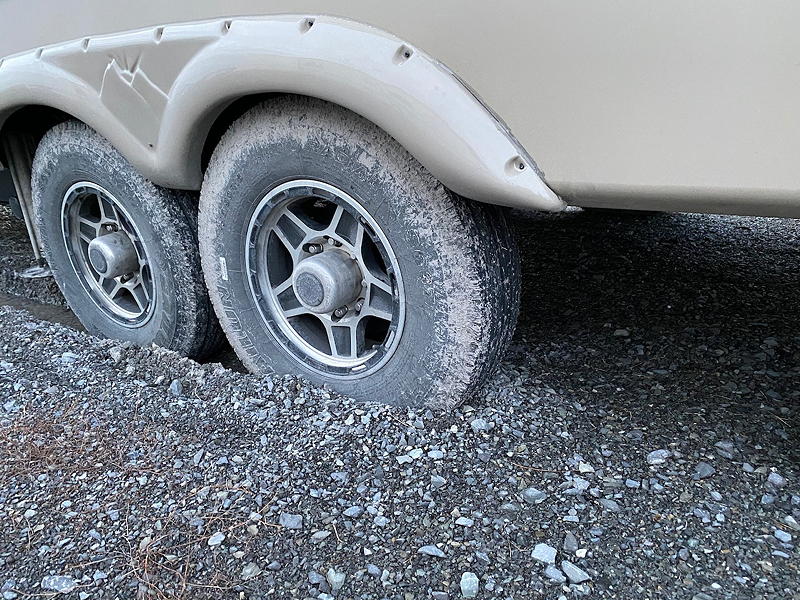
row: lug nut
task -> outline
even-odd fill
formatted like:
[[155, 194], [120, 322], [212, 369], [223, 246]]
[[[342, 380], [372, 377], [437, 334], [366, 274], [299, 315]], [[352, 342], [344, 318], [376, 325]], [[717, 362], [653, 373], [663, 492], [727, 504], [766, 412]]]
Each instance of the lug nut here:
[[317, 244], [316, 243], [312, 244], [307, 245], [307, 251], [311, 254], [317, 254], [322, 252], [323, 248], [321, 244]]
[[364, 301], [363, 299], [359, 299], [355, 305], [355, 308], [357, 312], [359, 312], [363, 309]]
[[334, 312], [334, 317], [335, 315], [338, 319], [339, 318], [343, 317], [347, 312], [347, 307], [339, 307], [341, 308], [337, 308]]

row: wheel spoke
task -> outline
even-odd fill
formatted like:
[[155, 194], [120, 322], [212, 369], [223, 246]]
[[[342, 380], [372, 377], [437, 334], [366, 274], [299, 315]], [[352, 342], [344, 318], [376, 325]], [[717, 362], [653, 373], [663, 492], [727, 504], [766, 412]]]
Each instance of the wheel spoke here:
[[288, 219], [303, 233], [304, 239], [308, 238], [311, 234], [318, 233], [310, 227], [298, 216], [290, 210], [285, 210], [283, 214]]
[[325, 329], [331, 355], [335, 357], [341, 356], [337, 346], [335, 337], [332, 325], [329, 321], [325, 320], [321, 320], [322, 323]]
[[370, 273], [364, 277], [367, 284], [367, 291], [363, 307], [360, 314], [363, 317], [371, 316], [388, 321], [392, 321], [393, 315], [391, 308], [392, 302], [392, 286]]
[[109, 294], [110, 299], [116, 299], [119, 293], [125, 286], [121, 283], [119, 281], [115, 281], [115, 284], [112, 290]]
[[358, 358], [358, 329], [357, 324], [352, 324], [349, 329], [350, 337], [350, 358]]
[[141, 274], [140, 272], [139, 278], [144, 295], [148, 303], [150, 302], [151, 298], [150, 291], [149, 287], [145, 284], [145, 282], [142, 278]]
[[[352, 323], [344, 325], [322, 318], [320, 320], [325, 328], [331, 355], [338, 358], [354, 359], [358, 357], [357, 327], [357, 323]], [[337, 333], [342, 334], [337, 337]]]
[[143, 284], [139, 283], [139, 284], [129, 289], [140, 311], [144, 312], [145, 311], [149, 301], [145, 288]]
[[273, 231], [278, 238], [292, 257], [293, 261], [296, 261], [296, 257], [298, 253], [298, 248], [293, 245], [286, 236], [284, 232], [277, 226], [273, 228]]
[[99, 193], [95, 192], [94, 196], [95, 196], [100, 216], [100, 222], [104, 221], [108, 219], [108, 216], [106, 212], [106, 208], [105, 203], [102, 197]]
[[[284, 246], [289, 253], [292, 259], [293, 265], [296, 265], [300, 258], [303, 245], [309, 237], [309, 233], [307, 229], [302, 229], [301, 232], [302, 237], [301, 238], [296, 245], [291, 241], [290, 236], [282, 227], [280, 219], [273, 228], [272, 230]], [[289, 219], [294, 224], [295, 220]]]
[[363, 318], [369, 316], [374, 317], [388, 321], [391, 321], [393, 317], [392, 312], [386, 310], [380, 307], [377, 307], [373, 305], [366, 305], [366, 303], [360, 314]]
[[298, 316], [309, 313], [308, 309], [301, 305], [302, 306], [295, 307], [288, 309], [283, 309], [284, 316], [287, 318]]
[[386, 282], [367, 271], [364, 278], [369, 286], [373, 286], [381, 290], [387, 294], [387, 295], [392, 296], [393, 292], [391, 284]]
[[79, 225], [85, 225], [89, 227], [98, 233], [100, 228], [100, 222], [94, 221], [89, 219], [85, 217], [79, 217], [78, 222], [79, 220]]
[[325, 231], [327, 234], [335, 235], [343, 214], [344, 214], [344, 207], [338, 204], [329, 224]]
[[290, 275], [286, 280], [274, 287], [273, 286], [273, 291], [277, 297], [279, 296], [292, 287], [292, 278]]
[[353, 245], [356, 255], [361, 263], [363, 264], [363, 243], [365, 231], [364, 225], [359, 221], [357, 223], [355, 238]]

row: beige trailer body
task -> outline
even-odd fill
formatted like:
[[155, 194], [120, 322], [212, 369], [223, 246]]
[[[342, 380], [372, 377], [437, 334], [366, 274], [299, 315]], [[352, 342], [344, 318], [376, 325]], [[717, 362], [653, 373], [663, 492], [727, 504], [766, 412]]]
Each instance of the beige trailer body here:
[[[170, 2], [107, 3], [101, 0], [4, 0], [0, 5], [4, 34], [0, 42], [0, 120], [29, 104], [51, 105], [77, 117], [101, 132], [146, 175], [165, 186], [199, 188], [203, 141], [214, 120], [236, 96], [265, 92], [294, 92], [334, 101], [368, 118], [389, 132], [444, 183], [458, 192], [484, 202], [558, 210], [561, 198], [579, 205], [791, 216], [800, 216], [800, 38], [796, 34], [800, 5], [787, 1], [728, 0], [653, 2], [636, 0], [499, 2], [421, 1], [390, 3], [361, 0], [334, 1], [178, 0]], [[531, 156], [545, 176], [527, 167]]]

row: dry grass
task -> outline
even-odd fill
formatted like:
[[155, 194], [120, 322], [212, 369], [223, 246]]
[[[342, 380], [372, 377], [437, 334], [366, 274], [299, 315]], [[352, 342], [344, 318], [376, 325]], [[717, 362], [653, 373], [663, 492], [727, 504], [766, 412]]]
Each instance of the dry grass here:
[[[216, 564], [217, 560], [229, 558], [227, 553], [217, 554], [208, 548], [207, 541], [212, 533], [221, 532], [226, 535], [226, 544], [232, 543], [245, 553], [255, 538], [245, 529], [250, 520], [242, 518], [242, 512], [236, 509], [252, 492], [247, 489], [222, 485], [213, 487], [211, 492], [241, 492], [236, 501], [224, 509], [221, 504], [207, 511], [201, 518], [203, 522], [203, 534], [198, 532], [181, 513], [192, 505], [198, 493], [194, 491], [180, 500], [163, 523], [162, 533], [156, 537], [139, 540], [128, 527], [125, 539], [128, 547], [120, 556], [130, 568], [129, 573], [139, 582], [138, 597], [153, 597], [159, 600], [193, 598], [204, 594], [210, 597], [217, 597], [243, 583], [238, 573], [227, 573], [225, 568]], [[280, 528], [280, 526], [261, 522], [258, 527]], [[250, 561], [237, 561], [238, 568]]]
[[61, 409], [50, 409], [39, 411], [22, 410], [12, 416], [10, 424], [0, 427], [0, 485], [6, 485], [10, 479], [33, 477], [43, 473], [65, 475], [106, 469], [111, 464], [119, 465], [125, 461], [124, 452], [125, 439], [113, 433], [105, 423], [94, 417], [89, 417], [77, 410], [76, 405], [68, 405]]
[[[76, 402], [63, 408], [39, 407], [14, 413], [5, 425], [0, 426], [0, 488], [10, 489], [32, 483], [41, 474], [48, 474], [47, 484], [41, 487], [40, 514], [54, 509], [58, 501], [68, 498], [79, 504], [82, 492], [78, 482], [85, 475], [104, 478], [106, 472], [114, 471], [120, 474], [103, 492], [103, 503], [120, 511], [120, 520], [115, 526], [120, 541], [107, 554], [106, 567], [112, 564], [115, 577], [121, 572], [138, 583], [138, 597], [162, 600], [230, 595], [232, 589], [242, 583], [240, 571], [249, 559], [234, 560], [235, 572], [226, 562], [232, 559], [229, 553], [210, 548], [207, 543], [211, 534], [219, 531], [226, 535], [225, 546], [235, 545], [245, 554], [256, 539], [247, 529], [251, 491], [233, 484], [220, 484], [209, 488], [207, 498], [217, 498], [213, 503], [199, 498], [199, 487], [179, 499], [166, 517], [149, 511], [148, 507], [176, 485], [171, 468], [150, 457], [160, 455], [153, 451], [164, 443], [162, 436], [156, 434], [157, 425], [135, 415], [122, 428], [104, 415], [88, 413]], [[133, 475], [164, 481], [167, 487], [123, 487], [118, 485]], [[75, 521], [75, 532], [91, 525], [97, 517], [86, 513]], [[32, 552], [39, 540], [28, 535], [28, 540], [18, 550]], [[184, 515], [187, 510], [196, 510], [195, 518], [204, 521], [201, 529]], [[227, 508], [216, 495], [225, 491], [233, 501]], [[265, 530], [281, 526], [262, 522], [258, 525], [260, 537]], [[129, 457], [132, 450], [140, 452], [135, 462]], [[129, 507], [134, 503], [138, 509], [134, 517]], [[116, 582], [114, 587], [123, 587], [125, 583]]]

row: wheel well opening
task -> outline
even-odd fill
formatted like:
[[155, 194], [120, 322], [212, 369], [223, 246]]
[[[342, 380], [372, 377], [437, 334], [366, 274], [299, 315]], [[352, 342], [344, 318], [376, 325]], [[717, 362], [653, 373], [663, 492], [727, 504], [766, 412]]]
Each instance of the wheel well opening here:
[[0, 161], [5, 165], [9, 164], [4, 152], [2, 141], [10, 134], [24, 134], [32, 139], [35, 147], [47, 131], [57, 124], [75, 118], [67, 113], [51, 107], [40, 105], [34, 105], [21, 108], [8, 117], [0, 130]]
[[285, 94], [277, 93], [261, 93], [244, 96], [235, 100], [226, 106], [215, 119], [212, 124], [206, 137], [201, 154], [201, 171], [204, 173], [209, 163], [214, 150], [226, 132], [235, 121], [249, 110], [261, 102], [280, 96]]

